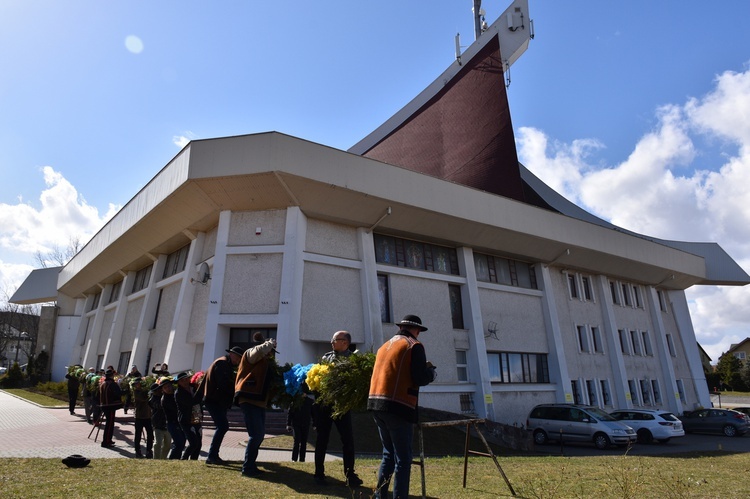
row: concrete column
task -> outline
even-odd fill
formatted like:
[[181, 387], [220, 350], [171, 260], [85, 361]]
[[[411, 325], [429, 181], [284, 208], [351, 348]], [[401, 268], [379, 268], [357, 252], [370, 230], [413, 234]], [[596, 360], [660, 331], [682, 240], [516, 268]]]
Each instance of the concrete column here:
[[653, 287], [647, 287], [646, 299], [649, 309], [651, 317], [651, 321], [654, 328], [654, 342], [656, 353], [662, 372], [664, 384], [662, 388], [662, 403], [666, 403], [668, 410], [674, 414], [682, 414], [683, 409], [677, 388], [676, 379], [674, 371], [674, 367], [667, 343], [666, 332], [662, 318], [657, 294], [657, 290]]
[[[131, 356], [132, 362], [139, 366], [145, 366], [141, 372], [145, 375], [151, 371], [151, 366], [147, 364], [147, 359], [152, 365], [155, 364], [154, 359], [148, 359], [149, 341], [158, 302], [158, 298], [159, 294], [155, 287], [156, 279], [156, 263], [158, 259], [152, 256], [153, 261], [149, 281], [146, 285], [143, 298], [143, 304], [140, 315], [134, 340], [132, 346], [132, 352]], [[138, 271], [134, 271], [132, 279], [134, 279]]]
[[[126, 290], [128, 285], [132, 283], [128, 278], [128, 276], [124, 276], [120, 288], [119, 295], [116, 301], [116, 308], [114, 313], [114, 317], [107, 342], [107, 347], [105, 351], [105, 363], [109, 363], [114, 365], [115, 360], [119, 362], [119, 356], [122, 351], [131, 351], [130, 365], [133, 365], [132, 349], [130, 345], [127, 346], [127, 350], [123, 350], [121, 343], [122, 334], [127, 310], [127, 303]], [[129, 366], [124, 366], [125, 372], [129, 372]], [[106, 289], [111, 292], [112, 285]]]
[[229, 328], [219, 326], [221, 317], [221, 302], [226, 270], [227, 253], [232, 211], [225, 210], [220, 213], [219, 222], [217, 229], [216, 244], [211, 272], [209, 299], [206, 318], [204, 344], [201, 362], [201, 366], [208, 366], [229, 347]]
[[568, 371], [558, 314], [555, 301], [550, 267], [543, 265], [536, 265], [536, 269], [542, 285], [542, 308], [549, 350], [548, 359], [548, 365], [551, 382], [557, 381], [555, 392], [557, 401], [571, 403], [573, 402], [572, 387]]
[[376, 257], [372, 233], [363, 228], [358, 228], [357, 233], [360, 253], [362, 260], [362, 268], [360, 272], [363, 305], [364, 331], [365, 342], [359, 350], [363, 351], [376, 351], [384, 342], [379, 295], [378, 281]]
[[[688, 305], [684, 291], [669, 291], [668, 294], [669, 299], [689, 367], [697, 401], [697, 406], [706, 407], [711, 407], [711, 402], [707, 382], [703, 370]], [[695, 407], [687, 409], [694, 409]]]
[[607, 350], [614, 378], [610, 387], [613, 391], [613, 403], [616, 408], [633, 408], [628, 384], [628, 380], [621, 348], [619, 334], [615, 318], [608, 276], [600, 275], [593, 281], [597, 284], [596, 294], [599, 298], [599, 304], [601, 308], [603, 321], [603, 334], [606, 340]]
[[493, 391], [490, 376], [484, 332], [484, 324], [481, 309], [473, 252], [471, 248], [462, 247], [457, 249], [457, 254], [460, 271], [466, 276], [466, 283], [462, 288], [463, 309], [469, 331], [470, 346], [467, 357], [470, 379], [475, 381], [477, 389], [474, 395], [474, 405], [477, 410], [479, 417], [491, 420], [496, 420], [494, 408]]

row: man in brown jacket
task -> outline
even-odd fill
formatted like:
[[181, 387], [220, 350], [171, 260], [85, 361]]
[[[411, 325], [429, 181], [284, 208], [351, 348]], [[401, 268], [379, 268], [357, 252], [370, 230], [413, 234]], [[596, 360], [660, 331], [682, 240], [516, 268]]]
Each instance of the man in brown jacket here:
[[235, 377], [233, 368], [238, 365], [244, 352], [240, 347], [235, 346], [228, 350], [226, 355], [215, 360], [207, 370], [205, 375], [203, 401], [206, 408], [214, 421], [216, 429], [209, 448], [206, 464], [227, 464], [224, 460], [219, 457], [220, 446], [229, 428], [227, 411], [233, 405]]
[[272, 338], [264, 341], [263, 335], [257, 333], [254, 337], [255, 346], [245, 351], [240, 361], [235, 386], [235, 399], [243, 413], [245, 424], [249, 438], [247, 443], [244, 462], [242, 468], [242, 476], [249, 477], [258, 477], [265, 472], [258, 468], [256, 463], [259, 449], [265, 435], [265, 420], [266, 410], [270, 396], [270, 387], [271, 377], [269, 372], [271, 367], [269, 359], [275, 351], [276, 340]]

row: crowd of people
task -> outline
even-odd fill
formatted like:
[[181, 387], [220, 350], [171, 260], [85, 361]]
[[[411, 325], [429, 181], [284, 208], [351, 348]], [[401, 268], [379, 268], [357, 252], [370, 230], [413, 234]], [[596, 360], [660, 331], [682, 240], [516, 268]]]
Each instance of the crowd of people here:
[[[110, 366], [99, 372], [92, 368], [82, 375], [67, 374], [70, 413], [74, 415], [79, 389], [83, 397], [85, 416], [89, 423], [103, 429], [102, 447], [112, 447], [116, 410], [134, 410], [134, 453], [136, 458], [198, 460], [202, 447], [203, 408], [208, 412], [216, 425], [207, 455], [206, 465], [227, 465], [220, 455], [220, 447], [229, 428], [228, 411], [234, 404], [241, 409], [248, 437], [241, 474], [251, 478], [261, 477], [265, 471], [257, 465], [258, 452], [265, 436], [266, 411], [269, 405], [271, 357], [276, 353], [276, 340], [256, 333], [251, 348], [231, 347], [204, 372], [193, 375], [186, 371], [170, 376], [167, 364], [156, 364], [150, 372], [158, 378], [147, 388], [137, 367], [133, 366], [128, 374], [116, 381], [114, 368]], [[418, 388], [435, 380], [435, 367], [427, 361], [423, 345], [418, 340], [419, 334], [427, 330], [418, 316], [408, 315], [398, 324], [398, 332], [380, 347], [376, 354], [367, 407], [372, 413], [383, 447], [383, 455], [377, 478], [375, 497], [386, 497], [392, 480], [394, 498], [408, 498], [412, 456], [413, 425], [417, 422]], [[314, 459], [315, 465], [314, 479], [317, 484], [326, 485], [325, 458], [332, 428], [336, 427], [342, 443], [344, 476], [348, 487], [359, 487], [363, 482], [355, 471], [354, 431], [350, 412], [333, 418], [332, 408], [315, 401], [316, 394], [305, 389], [303, 403], [288, 413], [287, 429], [293, 433], [292, 461], [305, 462], [310, 425], [316, 430]], [[355, 355], [351, 346], [351, 334], [346, 331], [336, 331], [331, 338], [332, 350], [321, 357], [322, 362], [335, 364]]]

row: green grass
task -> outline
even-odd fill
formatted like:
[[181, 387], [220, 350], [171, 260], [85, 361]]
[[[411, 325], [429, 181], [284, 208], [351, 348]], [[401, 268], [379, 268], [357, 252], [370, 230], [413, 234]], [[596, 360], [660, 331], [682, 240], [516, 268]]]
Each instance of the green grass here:
[[13, 395], [46, 407], [67, 407], [67, 402], [65, 401], [42, 394], [33, 392], [25, 389], [15, 388], [7, 388], [3, 390]]
[[[57, 459], [0, 459], [0, 486], [4, 497], [43, 497], [172, 498], [210, 496], [240, 496], [272, 498], [307, 497], [359, 498], [372, 496], [379, 461], [375, 459], [358, 459], [357, 469], [364, 482], [363, 488], [349, 490], [334, 471], [332, 483], [324, 487], [316, 485], [312, 479], [314, 463], [259, 463], [267, 472], [262, 479], [247, 479], [240, 476], [240, 463], [235, 462], [226, 467], [207, 466], [201, 461], [182, 461], [156, 462], [144, 460], [97, 459], [84, 469], [68, 469]], [[750, 466], [750, 454], [713, 453], [709, 455], [687, 455], [675, 457], [612, 456], [567, 458], [563, 457], [506, 457], [499, 460], [518, 497], [533, 498], [639, 498], [648, 497], [671, 498], [746, 498], [750, 490], [745, 477]], [[463, 488], [463, 458], [450, 457], [426, 459], [426, 476], [427, 496], [433, 498], [475, 498], [510, 497], [510, 491], [490, 458], [471, 457], [469, 461], [467, 487]], [[410, 494], [417, 497], [422, 494], [419, 467], [413, 467]]]

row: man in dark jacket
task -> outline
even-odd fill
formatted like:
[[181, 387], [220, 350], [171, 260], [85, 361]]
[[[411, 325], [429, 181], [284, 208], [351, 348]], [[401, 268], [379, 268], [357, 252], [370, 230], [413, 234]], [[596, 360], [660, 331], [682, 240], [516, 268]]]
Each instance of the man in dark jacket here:
[[71, 415], [75, 415], [75, 407], [77, 402], [78, 394], [80, 383], [79, 375], [76, 373], [77, 369], [82, 369], [82, 366], [78, 365], [74, 365], [66, 375], [69, 403], [69, 411]]
[[174, 393], [173, 378], [167, 377], [160, 382], [163, 392], [161, 402], [167, 424], [168, 431], [171, 437], [171, 447], [168, 455], [168, 459], [180, 459], [185, 446], [186, 437], [181, 428], [180, 428], [178, 411]]
[[228, 350], [226, 355], [215, 360], [208, 369], [205, 375], [203, 401], [216, 426], [215, 432], [209, 448], [206, 464], [227, 464], [224, 460], [220, 458], [219, 453], [222, 441], [229, 428], [227, 412], [232, 405], [234, 397], [235, 381], [234, 366], [238, 365], [244, 352], [242, 348], [235, 346]]
[[116, 410], [122, 407], [121, 395], [121, 390], [118, 384], [114, 379], [114, 370], [110, 368], [105, 373], [105, 381], [100, 387], [100, 408], [105, 418], [105, 426], [101, 447], [114, 447], [113, 437], [115, 417]]
[[[358, 487], [363, 482], [354, 471], [355, 458], [353, 431], [351, 412], [348, 412], [333, 420], [331, 407], [315, 403], [313, 407], [313, 422], [317, 432], [315, 446], [315, 468], [314, 479], [317, 483], [322, 485], [326, 484], [325, 467], [325, 458], [332, 428], [335, 423], [341, 440], [343, 457], [344, 473], [347, 485], [351, 487]], [[350, 349], [351, 339], [350, 333], [346, 331], [337, 331], [332, 335], [331, 343], [333, 350], [323, 355], [322, 361], [332, 363], [341, 362], [352, 354]]]
[[144, 457], [141, 451], [141, 445], [142, 435], [145, 430], [146, 436], [146, 450], [145, 457], [151, 459], [153, 455], [152, 451], [154, 439], [153, 428], [151, 418], [151, 410], [148, 398], [148, 393], [143, 386], [142, 378], [135, 378], [131, 383], [132, 396], [134, 407], [135, 436], [134, 439], [135, 455], [138, 459]]
[[181, 457], [182, 461], [188, 459], [197, 460], [202, 446], [202, 439], [201, 426], [200, 422], [193, 421], [194, 415], [193, 406], [200, 403], [200, 395], [196, 392], [191, 384], [191, 376], [186, 371], [174, 376], [177, 383], [177, 388], [174, 395], [177, 406], [179, 425], [183, 432], [187, 441], [187, 445]]
[[154, 432], [154, 438], [153, 457], [156, 459], [166, 459], [168, 454], [171, 443], [171, 437], [168, 431], [166, 417], [161, 402], [163, 391], [161, 386], [158, 382], [154, 382], [150, 389], [149, 399], [148, 403], [151, 409], [151, 420]]
[[431, 383], [435, 378], [435, 368], [426, 359], [424, 347], [417, 339], [421, 332], [427, 331], [419, 317], [415, 315], [406, 315], [398, 325], [400, 330], [378, 350], [371, 380], [368, 402], [368, 410], [374, 411], [374, 418], [383, 446], [383, 455], [378, 474], [378, 479], [375, 498], [387, 497], [390, 482], [393, 475], [393, 499], [404, 499], [408, 497], [412, 458], [412, 446], [413, 426], [418, 420], [417, 414], [419, 387]]

